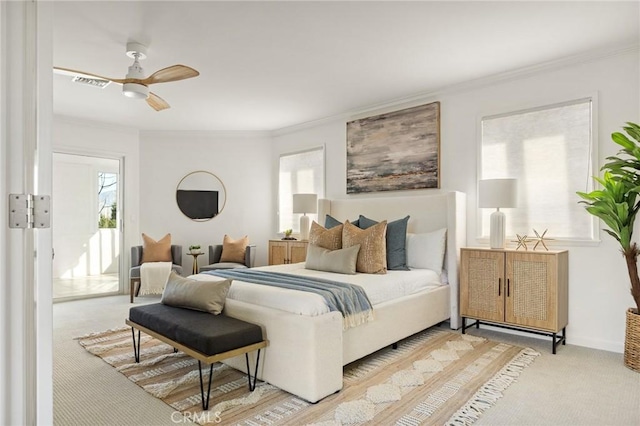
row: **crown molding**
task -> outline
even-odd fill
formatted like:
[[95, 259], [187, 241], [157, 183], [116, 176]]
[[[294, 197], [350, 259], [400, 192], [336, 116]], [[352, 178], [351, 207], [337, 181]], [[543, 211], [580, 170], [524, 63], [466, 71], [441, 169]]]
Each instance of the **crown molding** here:
[[507, 71], [442, 87], [437, 89], [416, 94], [354, 109], [323, 118], [302, 123], [270, 131], [273, 137], [289, 134], [337, 121], [347, 121], [363, 117], [376, 112], [380, 113], [393, 107], [409, 107], [413, 104], [417, 104], [433, 100], [437, 97], [445, 95], [474, 90], [546, 72], [550, 72], [568, 67], [601, 60], [612, 57], [635, 53], [640, 50], [640, 44], [634, 43], [629, 45], [618, 46], [614, 48], [601, 49], [573, 55]]
[[140, 130], [140, 138], [169, 139], [174, 139], [178, 138], [185, 139], [221, 138], [230, 139], [270, 139], [272, 136], [272, 132], [267, 130], [251, 131], [216, 130], [209, 131], [203, 130], [185, 130], [187, 131], [175, 130], [166, 131], [158, 130], [149, 130], [151, 131]]

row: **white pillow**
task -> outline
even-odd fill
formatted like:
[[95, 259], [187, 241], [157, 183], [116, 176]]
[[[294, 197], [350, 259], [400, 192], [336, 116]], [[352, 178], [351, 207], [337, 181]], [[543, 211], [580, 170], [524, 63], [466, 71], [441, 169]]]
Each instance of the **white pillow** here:
[[429, 269], [441, 274], [443, 267], [446, 244], [446, 227], [432, 232], [416, 234], [408, 233], [406, 246], [407, 254], [407, 264], [410, 269]]

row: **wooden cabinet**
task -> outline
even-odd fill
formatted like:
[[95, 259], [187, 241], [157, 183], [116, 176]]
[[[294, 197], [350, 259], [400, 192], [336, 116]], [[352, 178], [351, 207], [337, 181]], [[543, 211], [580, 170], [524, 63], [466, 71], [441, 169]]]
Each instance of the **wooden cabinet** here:
[[[554, 251], [536, 252], [526, 251], [462, 248], [461, 253], [460, 282], [460, 302], [464, 333], [467, 327], [466, 318], [476, 319], [476, 327], [485, 322], [504, 327], [533, 332], [553, 337], [553, 354], [559, 343], [566, 344], [566, 326], [568, 322], [568, 251]], [[556, 336], [561, 330], [563, 335]]]
[[269, 240], [269, 265], [273, 265], [295, 263], [304, 262], [306, 259], [308, 241], [286, 240]]

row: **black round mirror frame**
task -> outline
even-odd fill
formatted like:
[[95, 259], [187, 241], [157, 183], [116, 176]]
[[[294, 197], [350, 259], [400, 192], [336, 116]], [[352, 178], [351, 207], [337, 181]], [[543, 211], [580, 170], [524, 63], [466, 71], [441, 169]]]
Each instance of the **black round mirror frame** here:
[[201, 222], [210, 220], [222, 212], [226, 203], [226, 188], [220, 179], [214, 174], [207, 171], [199, 170], [187, 174], [181, 179], [176, 188], [176, 202], [181, 212], [190, 219]]

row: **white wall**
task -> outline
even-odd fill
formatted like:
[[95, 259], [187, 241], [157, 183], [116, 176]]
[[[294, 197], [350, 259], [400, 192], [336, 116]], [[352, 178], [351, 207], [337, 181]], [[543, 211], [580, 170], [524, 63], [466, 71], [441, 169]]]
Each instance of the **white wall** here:
[[77, 154], [116, 159], [122, 159], [124, 166], [124, 171], [120, 178], [123, 183], [122, 192], [124, 214], [123, 221], [124, 226], [123, 237], [124, 256], [122, 257], [121, 284], [125, 290], [128, 290], [128, 275], [130, 260], [128, 255], [130, 245], [138, 243], [139, 229], [139, 148], [139, 130], [80, 120], [55, 115], [53, 126], [53, 151], [59, 153]]
[[[366, 111], [355, 111], [349, 115], [325, 121], [314, 126], [300, 126], [276, 132], [272, 157], [272, 174], [277, 177], [277, 159], [280, 154], [322, 144], [326, 145], [326, 193], [328, 198], [348, 198], [346, 192], [346, 121], [379, 113], [435, 101], [441, 101], [441, 189], [463, 191], [468, 195], [467, 242], [470, 247], [482, 245], [476, 239], [477, 210], [476, 205], [478, 134], [479, 119], [482, 115], [509, 111], [597, 94], [598, 101], [596, 142], [599, 150], [599, 165], [603, 164], [604, 157], [618, 151], [610, 138], [611, 133], [618, 130], [627, 121], [638, 121], [640, 113], [638, 94], [639, 59], [638, 50], [633, 50], [602, 58], [561, 66], [549, 67], [534, 73], [506, 76], [502, 79], [449, 90], [436, 95], [413, 99], [408, 103], [391, 105]], [[603, 233], [601, 244], [586, 246], [552, 247], [570, 250], [570, 287], [568, 343], [621, 352], [623, 348], [625, 323], [625, 309], [633, 304], [629, 291], [629, 282], [624, 261], [614, 240]], [[372, 194], [376, 196], [399, 196], [401, 192]], [[272, 190], [276, 193], [275, 182]]]
[[[186, 274], [191, 272], [193, 258], [186, 253], [190, 244], [200, 244], [205, 252], [209, 244], [221, 244], [225, 233], [235, 239], [248, 235], [250, 243], [257, 246], [256, 265], [265, 265], [267, 261], [267, 246], [269, 238], [276, 237], [270, 228], [274, 215], [274, 202], [271, 190], [271, 145], [269, 135], [264, 133], [243, 132], [220, 133], [216, 132], [140, 132], [140, 231], [157, 240], [167, 233], [172, 233], [172, 243], [183, 245], [183, 266]], [[176, 189], [180, 180], [188, 173], [199, 170], [211, 172], [223, 182], [226, 190], [226, 203], [222, 211], [213, 219], [203, 222], [196, 222], [183, 215], [176, 203]], [[198, 260], [200, 265], [208, 265], [208, 256], [201, 256]]]

